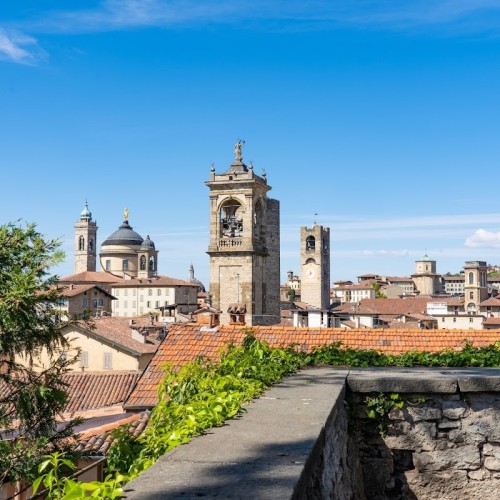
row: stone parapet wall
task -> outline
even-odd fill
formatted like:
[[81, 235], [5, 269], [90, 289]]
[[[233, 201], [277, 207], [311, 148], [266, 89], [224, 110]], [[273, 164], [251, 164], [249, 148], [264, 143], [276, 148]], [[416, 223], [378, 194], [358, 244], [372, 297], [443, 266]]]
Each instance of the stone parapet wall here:
[[[435, 500], [458, 499], [473, 499], [492, 500], [500, 497], [500, 393], [477, 390], [485, 387], [495, 389], [498, 381], [495, 377], [488, 377], [488, 370], [482, 370], [483, 377], [477, 376], [468, 377], [465, 369], [458, 376], [452, 371], [437, 372], [436, 377], [423, 380], [417, 374], [405, 384], [403, 379], [396, 380], [390, 375], [383, 381], [372, 375], [371, 381], [365, 381], [366, 371], [358, 381], [355, 374], [348, 376], [348, 384], [357, 389], [374, 389], [377, 384], [382, 392], [350, 392], [348, 398], [352, 417], [351, 426], [360, 458], [367, 498], [374, 499], [386, 499], [390, 498]], [[402, 404], [401, 408], [393, 407], [386, 415], [379, 415], [375, 409], [381, 409], [388, 400]], [[376, 418], [366, 418], [369, 410], [375, 410]], [[428, 391], [414, 391], [418, 385], [427, 387]], [[378, 402], [371, 406], [366, 406], [369, 400]]]
[[[444, 500], [478, 499], [491, 500], [499, 498], [500, 484], [500, 369], [371, 369], [349, 371], [331, 367], [307, 369], [272, 388], [261, 398], [248, 405], [248, 413], [177, 448], [159, 459], [157, 463], [126, 486], [124, 498], [135, 499], [218, 497], [222, 498], [363, 500], [367, 499]], [[393, 408], [374, 419], [367, 418], [367, 398], [381, 398], [387, 400], [397, 392], [396, 402], [403, 401], [402, 408]]]

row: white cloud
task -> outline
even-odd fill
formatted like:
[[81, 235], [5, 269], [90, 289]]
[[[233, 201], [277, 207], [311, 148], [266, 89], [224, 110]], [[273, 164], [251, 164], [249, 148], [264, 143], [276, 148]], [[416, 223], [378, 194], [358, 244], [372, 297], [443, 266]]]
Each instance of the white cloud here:
[[465, 241], [465, 246], [469, 248], [500, 248], [500, 232], [495, 232], [489, 231], [482, 229], [478, 229], [472, 236], [468, 237]]
[[374, 0], [367, 2], [356, 0], [313, 0], [306, 2], [299, 0], [255, 0], [251, 2], [246, 0], [134, 0], [104, 0], [95, 9], [53, 11], [38, 19], [27, 22], [39, 32], [84, 32], [123, 29], [144, 26], [167, 26], [191, 22], [211, 22], [258, 21], [259, 27], [263, 21], [294, 23], [304, 23], [310, 29], [315, 26], [319, 29], [342, 25], [366, 27], [402, 29], [417, 26], [430, 26], [452, 24], [468, 29], [482, 29], [500, 25], [500, 18], [494, 17], [500, 10], [500, 0], [415, 0], [411, 2], [402, 2], [398, 0]]
[[18, 63], [31, 65], [36, 63], [41, 58], [45, 56], [45, 52], [40, 49], [37, 42], [34, 38], [18, 32], [8, 32], [7, 30], [0, 28], [0, 59]]

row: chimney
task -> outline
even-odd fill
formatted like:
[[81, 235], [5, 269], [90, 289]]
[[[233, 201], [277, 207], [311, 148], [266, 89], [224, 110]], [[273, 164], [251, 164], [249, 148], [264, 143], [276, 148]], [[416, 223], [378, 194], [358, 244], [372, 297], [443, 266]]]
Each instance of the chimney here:
[[139, 331], [136, 329], [131, 329], [131, 333], [132, 339], [133, 339], [141, 343], [146, 343], [146, 339], [149, 334], [148, 330]]

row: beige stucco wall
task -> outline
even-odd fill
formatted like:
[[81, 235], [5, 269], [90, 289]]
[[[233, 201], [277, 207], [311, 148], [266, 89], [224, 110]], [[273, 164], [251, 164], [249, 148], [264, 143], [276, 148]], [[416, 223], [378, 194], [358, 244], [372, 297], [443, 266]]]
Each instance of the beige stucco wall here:
[[[86, 335], [75, 329], [71, 329], [64, 333], [72, 348], [69, 352], [69, 355], [75, 355], [79, 347], [82, 352], [88, 352], [88, 366], [85, 371], [104, 371], [104, 353], [111, 353], [112, 364], [111, 371], [126, 371], [143, 369], [153, 354], [142, 355], [140, 361], [137, 356], [109, 345], [103, 342]], [[44, 350], [36, 360], [37, 369], [41, 371], [50, 364], [50, 358]], [[82, 371], [79, 360], [69, 367], [71, 371]], [[28, 362], [20, 355], [15, 357], [18, 362], [25, 364]]]
[[[99, 258], [102, 271], [108, 271], [115, 275], [123, 277], [126, 275], [136, 277], [138, 273], [138, 256], [140, 249], [140, 245], [135, 246], [131, 245], [127, 246], [123, 245], [109, 245], [100, 248], [101, 250]], [[128, 270], [123, 272], [123, 260], [128, 260]], [[110, 268], [106, 270], [106, 261], [110, 259]]]
[[440, 329], [459, 329], [463, 330], [472, 329], [478, 330], [483, 329], [482, 322], [483, 324], [484, 317], [480, 315], [462, 316], [455, 315], [457, 316], [436, 316], [437, 322], [437, 327]]

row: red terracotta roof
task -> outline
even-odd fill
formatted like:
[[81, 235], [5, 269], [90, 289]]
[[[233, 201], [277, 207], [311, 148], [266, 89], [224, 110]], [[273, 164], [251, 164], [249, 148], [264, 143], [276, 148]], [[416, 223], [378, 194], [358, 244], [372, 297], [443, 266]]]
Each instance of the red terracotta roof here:
[[91, 283], [115, 283], [123, 281], [123, 278], [115, 276], [109, 273], [105, 272], [95, 272], [88, 271], [64, 277], [59, 280], [59, 282], [68, 282]]
[[500, 297], [496, 296], [498, 297], [491, 297], [480, 303], [479, 306], [493, 306], [500, 307]]
[[120, 420], [90, 430], [82, 433], [77, 439], [77, 444], [73, 450], [84, 455], [101, 456], [106, 455], [114, 440], [112, 433], [113, 430], [126, 425], [132, 437], [137, 437], [143, 432], [147, 425], [150, 416], [149, 411], [132, 415]]
[[[139, 379], [140, 371], [115, 371], [113, 372], [68, 372], [62, 376], [62, 380], [67, 386], [65, 389], [68, 395], [65, 412], [71, 413], [107, 407], [119, 404], [124, 402]], [[11, 391], [11, 387], [2, 380], [0, 382], [0, 397], [6, 397]]]
[[107, 291], [95, 284], [87, 283], [89, 284], [70, 284], [63, 286], [59, 285], [54, 287], [60, 290], [62, 297], [66, 297], [71, 298], [90, 290], [95, 288], [105, 294], [114, 299], [114, 297]]
[[[252, 328], [256, 337], [265, 341], [272, 347], [294, 346], [309, 352], [312, 348], [340, 341], [346, 346], [357, 349], [374, 349], [387, 354], [397, 354], [411, 350], [435, 352], [450, 348], [455, 349], [462, 348], [464, 340], [471, 340], [476, 346], [486, 346], [500, 340], [500, 331], [490, 330], [457, 330], [383, 329], [302, 328], [278, 326], [262, 327], [256, 326]], [[241, 326], [223, 326], [211, 329], [194, 325], [173, 325], [168, 336], [161, 345], [142, 375], [125, 405], [126, 408], [150, 408], [157, 403], [157, 388], [163, 376], [163, 366], [168, 363], [176, 366], [180, 366], [200, 355], [216, 359], [224, 348], [230, 343], [240, 344], [246, 336]]]
[[114, 285], [113, 288], [122, 288], [144, 286], [150, 287], [161, 286], [186, 286], [198, 288], [199, 285], [188, 281], [178, 279], [165, 276], [157, 276], [159, 277], [145, 278], [136, 278], [128, 280], [124, 280]]
[[373, 299], [364, 299], [359, 302], [357, 307], [353, 309], [354, 303], [345, 303], [333, 309], [334, 313], [345, 312], [360, 314], [395, 315], [400, 315], [416, 313], [421, 314], [426, 314], [427, 303], [444, 302], [450, 305], [459, 305], [464, 302], [458, 298], [444, 297], [437, 298], [425, 297], [409, 297], [405, 298]]
[[486, 318], [483, 322], [483, 325], [500, 325], [500, 318], [492, 317], [488, 317], [490, 318]]
[[140, 372], [134, 371], [120, 372], [116, 371], [114, 372], [91, 372], [77, 373], [69, 372], [63, 375], [63, 380], [67, 385], [68, 399], [65, 411], [70, 412], [75, 412], [115, 405], [124, 402], [139, 378]]
[[[94, 335], [138, 354], [154, 353], [161, 341], [156, 339], [155, 333], [167, 327], [164, 323], [154, 322], [151, 325], [147, 318], [132, 318], [102, 316], [104, 317], [92, 318], [91, 323], [77, 325], [74, 327], [91, 336]], [[149, 328], [154, 332], [147, 337], [145, 343], [134, 339], [132, 336], [132, 329], [143, 330]], [[131, 320], [135, 323], [131, 326], [129, 323]]]

